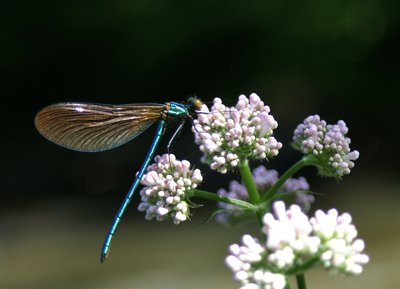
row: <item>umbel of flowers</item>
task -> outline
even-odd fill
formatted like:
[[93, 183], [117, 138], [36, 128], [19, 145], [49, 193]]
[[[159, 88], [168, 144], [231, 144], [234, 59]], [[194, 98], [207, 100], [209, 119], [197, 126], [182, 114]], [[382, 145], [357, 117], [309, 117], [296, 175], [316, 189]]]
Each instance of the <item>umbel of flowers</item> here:
[[188, 199], [185, 193], [196, 188], [198, 184], [202, 181], [202, 175], [199, 169], [190, 170], [190, 163], [187, 161], [178, 161], [173, 154], [163, 154], [165, 155], [155, 157], [155, 163], [151, 165], [147, 168], [147, 173], [142, 177], [141, 184], [145, 186], [140, 191], [142, 201], [139, 205], [138, 210], [146, 212], [146, 219], [150, 220], [154, 218], [158, 220], [172, 219], [175, 224], [188, 220], [189, 214], [189, 208]]
[[316, 196], [311, 194], [310, 186], [305, 178], [293, 176], [304, 166], [315, 166], [321, 175], [339, 179], [350, 173], [355, 161], [359, 156], [358, 151], [350, 149], [350, 139], [347, 135], [348, 129], [344, 121], [339, 121], [334, 125], [329, 125], [317, 115], [309, 116], [294, 130], [293, 147], [303, 153], [303, 157], [280, 175], [276, 170], [260, 166], [251, 171], [249, 162], [253, 160], [259, 162], [276, 156], [283, 145], [274, 138], [273, 132], [278, 126], [268, 107], [254, 92], [249, 98], [243, 95], [239, 96], [237, 104], [231, 107], [225, 106], [219, 98], [215, 98], [211, 109], [203, 106], [194, 122], [193, 130], [195, 137], [195, 142], [203, 153], [202, 161], [210, 165], [211, 169], [224, 174], [238, 169], [242, 180], [231, 182], [228, 190], [220, 189], [217, 194], [197, 189], [203, 178], [198, 169], [191, 169], [189, 161], [179, 161], [172, 155], [157, 156], [153, 165], [149, 166], [141, 181], [144, 186], [140, 193], [142, 200], [139, 206], [139, 210], [146, 212], [146, 219], [171, 220], [176, 224], [189, 220], [190, 209], [196, 207], [191, 197], [202, 198], [216, 201], [218, 208], [213, 215], [220, 222], [234, 224], [253, 217], [260, 226], [260, 237], [254, 237], [248, 234], [243, 236], [241, 244], [234, 244], [229, 247], [229, 255], [225, 260], [242, 289], [290, 289], [290, 285], [287, 281], [289, 276], [295, 276], [299, 289], [306, 289], [304, 273], [309, 269], [318, 266], [322, 266], [331, 272], [352, 275], [360, 274], [369, 259], [364, 252], [364, 241], [357, 237], [358, 233], [348, 213], [339, 214], [335, 208], [325, 212], [317, 209], [312, 217], [306, 216]]
[[277, 155], [282, 144], [275, 139], [272, 135], [273, 131], [278, 125], [273, 116], [269, 114], [270, 110], [269, 106], [265, 105], [258, 95], [252, 93], [249, 98], [241, 94], [235, 107], [227, 107], [223, 104], [220, 98], [215, 98], [212, 106], [210, 110], [204, 105], [201, 112], [194, 121], [193, 131], [195, 135], [195, 141], [199, 146], [200, 150], [204, 153], [203, 161], [209, 164], [212, 170], [216, 170], [221, 173], [226, 173], [233, 168], [237, 167], [240, 160], [249, 159], [256, 159], [261, 160]]
[[262, 242], [247, 234], [242, 237], [242, 245], [234, 244], [229, 247], [229, 256], [225, 259], [227, 266], [234, 272], [234, 278], [242, 284], [242, 288], [264, 288], [283, 289], [286, 285], [286, 276], [320, 265], [331, 271], [348, 275], [361, 274], [363, 267], [369, 260], [368, 255], [361, 253], [364, 249], [364, 242], [360, 239], [356, 239], [357, 231], [351, 221], [350, 215], [346, 213], [339, 215], [335, 209], [331, 209], [327, 213], [318, 210], [313, 217], [309, 218], [302, 212], [299, 206], [293, 204], [287, 211], [283, 202], [279, 201], [273, 204], [273, 213], [266, 213], [263, 218], [263, 231], [266, 237], [266, 241]]
[[319, 115], [311, 115], [305, 119], [303, 123], [298, 125], [294, 132], [293, 141], [293, 146], [304, 154], [312, 156], [313, 160], [318, 168], [321, 175], [337, 177], [339, 178], [346, 174], [349, 174], [354, 165], [353, 161], [357, 160], [359, 156], [359, 152], [355, 150], [351, 152], [350, 145], [351, 140], [347, 136], [348, 129], [344, 121], [340, 120], [336, 125], [327, 125], [326, 121], [320, 119]]

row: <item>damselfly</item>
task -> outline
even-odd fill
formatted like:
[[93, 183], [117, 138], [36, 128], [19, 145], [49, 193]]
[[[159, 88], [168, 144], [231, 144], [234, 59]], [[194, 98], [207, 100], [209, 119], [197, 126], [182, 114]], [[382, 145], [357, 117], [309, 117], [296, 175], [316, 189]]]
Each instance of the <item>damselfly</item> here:
[[167, 124], [174, 120], [179, 120], [180, 124], [168, 143], [167, 148], [171, 146], [172, 142], [182, 129], [186, 120], [192, 118], [196, 111], [201, 109], [202, 103], [198, 98], [190, 98], [186, 104], [171, 102], [160, 104], [147, 103], [143, 104], [131, 104], [115, 105], [72, 102], [60, 103], [48, 106], [41, 110], [35, 117], [35, 126], [44, 137], [53, 142], [69, 149], [85, 152], [97, 152], [111, 149], [122, 145], [136, 137], [154, 123], [158, 122], [155, 134], [149, 149], [141, 166], [112, 223], [104, 242], [101, 254], [101, 263], [105, 260], [109, 253], [112, 240], [122, 216], [139, 184], [148, 166], [165, 131]]

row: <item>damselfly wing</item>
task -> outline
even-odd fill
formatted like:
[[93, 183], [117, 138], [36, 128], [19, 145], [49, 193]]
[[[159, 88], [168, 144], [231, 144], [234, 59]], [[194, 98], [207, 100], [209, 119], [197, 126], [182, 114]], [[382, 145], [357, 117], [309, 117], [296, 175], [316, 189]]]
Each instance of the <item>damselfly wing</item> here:
[[160, 118], [165, 106], [161, 104], [132, 104], [116, 105], [85, 103], [70, 103], [60, 103], [48, 106], [43, 109], [36, 115], [35, 124], [39, 132], [47, 139], [57, 144], [73, 150], [85, 152], [97, 152], [111, 149], [119, 146], [131, 140], [140, 134]]

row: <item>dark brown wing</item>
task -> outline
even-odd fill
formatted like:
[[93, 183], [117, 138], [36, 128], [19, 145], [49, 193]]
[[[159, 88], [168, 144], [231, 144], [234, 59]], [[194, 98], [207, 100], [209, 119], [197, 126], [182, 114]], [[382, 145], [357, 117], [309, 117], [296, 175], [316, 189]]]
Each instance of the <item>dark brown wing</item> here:
[[58, 103], [44, 108], [35, 116], [35, 125], [39, 132], [47, 139], [57, 144], [73, 150], [88, 152], [96, 152], [111, 149], [121, 145], [131, 140], [137, 136], [159, 119], [164, 109], [164, 105], [160, 104], [135, 104], [115, 105], [84, 103]]

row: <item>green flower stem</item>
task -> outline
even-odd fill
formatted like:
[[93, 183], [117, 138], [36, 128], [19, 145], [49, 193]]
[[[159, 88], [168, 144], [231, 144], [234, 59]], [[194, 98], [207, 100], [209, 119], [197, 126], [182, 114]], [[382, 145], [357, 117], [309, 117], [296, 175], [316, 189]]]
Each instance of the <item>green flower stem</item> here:
[[[243, 181], [247, 190], [251, 203], [257, 206], [261, 203], [261, 198], [253, 179], [252, 173], [249, 166], [247, 159], [239, 161], [239, 170]], [[263, 222], [262, 220], [264, 213], [264, 211], [262, 207], [258, 206], [258, 210], [256, 212], [257, 220], [261, 228], [263, 226]]]
[[297, 286], [298, 289], [305, 289], [307, 288], [304, 274], [302, 272], [301, 274], [297, 274], [296, 276]]
[[256, 206], [248, 202], [224, 196], [221, 196], [217, 194], [202, 190], [197, 190], [197, 189], [191, 191], [187, 193], [189, 197], [194, 196], [192, 197], [197, 197], [225, 203], [231, 204], [241, 208], [246, 209], [253, 211], [257, 211], [258, 209]]
[[276, 193], [279, 189], [285, 182], [288, 179], [292, 176], [299, 170], [303, 167], [311, 164], [312, 163], [311, 159], [306, 156], [307, 157], [304, 157], [289, 168], [278, 180], [267, 192], [263, 197], [263, 201], [267, 201], [273, 199]]
[[248, 192], [250, 201], [254, 204], [256, 205], [260, 203], [260, 196], [255, 184], [253, 178], [247, 159], [239, 161], [239, 168], [242, 179]]

